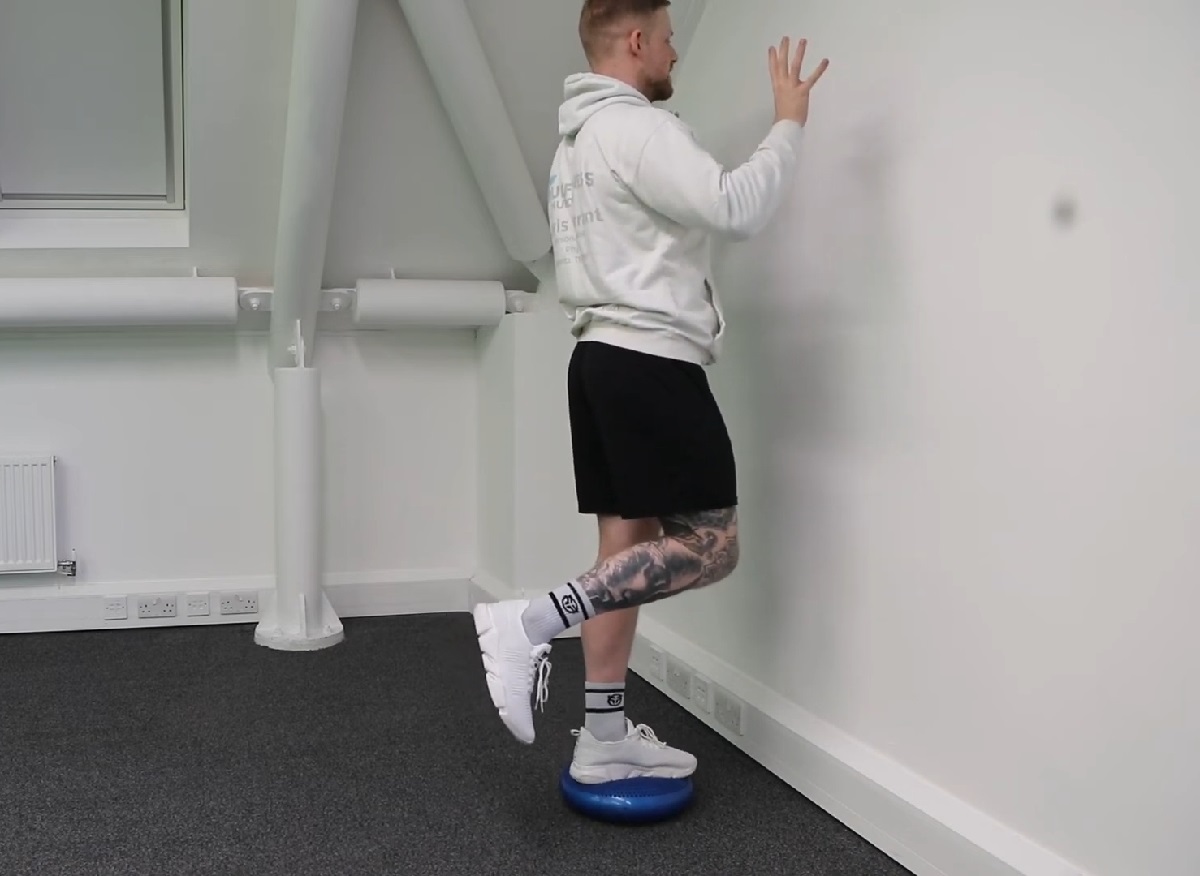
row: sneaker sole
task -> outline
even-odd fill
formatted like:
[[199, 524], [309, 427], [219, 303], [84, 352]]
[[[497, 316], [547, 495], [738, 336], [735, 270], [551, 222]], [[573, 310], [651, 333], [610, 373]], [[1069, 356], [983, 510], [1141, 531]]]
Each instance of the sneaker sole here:
[[492, 701], [507, 729], [521, 742], [528, 745], [534, 742], [534, 736], [526, 737], [518, 733], [509, 722], [506, 691], [497, 669], [498, 663], [496, 656], [499, 649], [499, 637], [486, 604], [479, 604], [473, 610], [474, 622], [489, 694]]
[[627, 765], [615, 764], [585, 768], [577, 768], [573, 763], [569, 770], [570, 777], [581, 784], [599, 784], [636, 778], [684, 779], [690, 777], [696, 768], [631, 768]]

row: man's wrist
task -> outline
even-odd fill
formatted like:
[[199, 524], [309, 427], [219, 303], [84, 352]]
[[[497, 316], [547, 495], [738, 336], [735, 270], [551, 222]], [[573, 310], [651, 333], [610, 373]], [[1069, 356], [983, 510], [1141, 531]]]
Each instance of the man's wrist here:
[[764, 145], [788, 152], [793, 155], [797, 155], [805, 135], [804, 126], [795, 120], [788, 118], [779, 118], [775, 122], [764, 140]]

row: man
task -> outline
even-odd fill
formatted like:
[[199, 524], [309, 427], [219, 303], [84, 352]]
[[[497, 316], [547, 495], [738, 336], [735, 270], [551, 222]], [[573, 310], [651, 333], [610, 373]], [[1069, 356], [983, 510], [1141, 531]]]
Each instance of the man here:
[[802, 40], [791, 63], [787, 38], [767, 53], [775, 98], [776, 120], [752, 158], [730, 173], [721, 168], [674, 115], [653, 105], [672, 96], [671, 72], [676, 62], [667, 0], [585, 0], [579, 31], [591, 72], [568, 77], [559, 117], [561, 141], [553, 166], [548, 206], [561, 302], [574, 314], [572, 332], [578, 338], [568, 369], [569, 410], [579, 511], [599, 518], [599, 556], [594, 568], [540, 598], [479, 605], [474, 614], [489, 692], [507, 728], [525, 744], [535, 740], [531, 699], [541, 705], [547, 695], [550, 641], [579, 623], [586, 666], [585, 717], [569, 772], [579, 782], [596, 783], [638, 776], [685, 777], [697, 767], [694, 756], [663, 744], [645, 725], [636, 726], [624, 716], [624, 686], [640, 606], [723, 580], [735, 568], [739, 556], [735, 464], [731, 441], [703, 369], [716, 359], [726, 324], [710, 279], [710, 240], [713, 234], [744, 238], [760, 230], [773, 215], [794, 175], [812, 87], [828, 66], [824, 60], [807, 80], [799, 77], [806, 44]]

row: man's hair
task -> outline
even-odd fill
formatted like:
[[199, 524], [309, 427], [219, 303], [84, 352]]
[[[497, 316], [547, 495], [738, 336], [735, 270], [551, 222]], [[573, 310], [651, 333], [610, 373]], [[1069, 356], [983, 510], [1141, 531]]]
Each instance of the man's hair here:
[[649, 16], [661, 9], [671, 5], [670, 0], [585, 0], [579, 21], [579, 34], [588, 62], [594, 63], [604, 57], [612, 39], [618, 36], [614, 29], [628, 17], [640, 17]]

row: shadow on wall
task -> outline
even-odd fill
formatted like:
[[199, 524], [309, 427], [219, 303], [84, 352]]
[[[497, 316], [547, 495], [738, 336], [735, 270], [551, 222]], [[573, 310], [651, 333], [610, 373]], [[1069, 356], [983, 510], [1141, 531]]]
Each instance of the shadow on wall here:
[[[748, 581], [772, 583], [742, 590], [737, 598], [753, 602], [746, 618], [753, 629], [740, 640], [759, 650], [748, 662], [768, 679], [788, 677], [822, 701], [836, 701], [848, 664], [837, 656], [855, 647], [840, 623], [836, 629], [827, 620], [853, 615], [852, 556], [848, 546], [848, 496], [870, 472], [870, 456], [894, 446], [902, 435], [895, 400], [906, 371], [903, 328], [905, 288], [896, 239], [898, 228], [895, 204], [897, 137], [882, 101], [859, 100], [860, 115], [824, 129], [814, 124], [807, 135], [801, 178], [769, 227], [751, 242], [722, 246], [714, 254], [716, 276], [731, 321], [726, 358], [714, 371], [714, 383], [728, 411], [743, 487], [744, 575]], [[731, 118], [720, 158], [749, 155], [757, 145], [758, 120]], [[798, 637], [808, 655], [821, 655], [821, 665], [796, 666]]]

